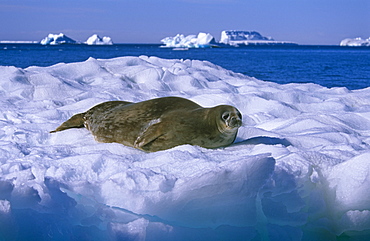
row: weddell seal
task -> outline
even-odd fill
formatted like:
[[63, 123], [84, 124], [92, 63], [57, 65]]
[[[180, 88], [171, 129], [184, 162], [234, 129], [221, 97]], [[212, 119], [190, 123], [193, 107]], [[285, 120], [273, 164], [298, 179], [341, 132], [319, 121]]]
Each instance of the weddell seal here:
[[188, 144], [195, 145], [207, 148], [215, 148], [227, 146], [233, 143], [236, 137], [238, 129], [242, 124], [242, 115], [235, 107], [227, 105], [221, 105], [211, 108], [204, 108], [190, 100], [178, 97], [164, 97], [136, 103], [121, 101], [111, 101], [102, 103], [95, 106], [86, 112], [75, 115], [55, 129], [52, 133], [72, 128], [80, 128], [85, 127], [92, 133], [97, 141], [107, 143], [116, 142], [145, 151], [150, 152], [158, 151], [168, 149], [179, 145]]

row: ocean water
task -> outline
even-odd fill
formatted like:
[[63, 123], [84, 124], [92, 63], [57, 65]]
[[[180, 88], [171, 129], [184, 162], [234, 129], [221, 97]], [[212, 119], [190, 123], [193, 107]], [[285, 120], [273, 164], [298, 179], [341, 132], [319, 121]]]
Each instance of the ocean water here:
[[162, 48], [154, 44], [119, 44], [108, 46], [69, 45], [49, 46], [44, 46], [36, 44], [0, 44], [0, 66], [14, 66], [24, 68], [31, 66], [49, 66], [59, 63], [67, 63], [84, 61], [91, 57], [103, 59], [126, 56], [139, 56], [144, 55], [170, 59], [181, 59], [206, 60], [230, 70], [263, 80], [281, 84], [294, 83], [314, 83], [328, 87], [346, 87], [352, 90], [370, 87], [370, 48], [357, 48], [333, 46], [252, 46], [240, 48], [223, 48], [201, 49], [177, 50]]

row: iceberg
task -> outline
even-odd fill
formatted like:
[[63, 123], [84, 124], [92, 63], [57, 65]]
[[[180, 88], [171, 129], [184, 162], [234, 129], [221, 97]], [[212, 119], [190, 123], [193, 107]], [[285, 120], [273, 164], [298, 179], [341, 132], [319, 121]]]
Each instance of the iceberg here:
[[263, 36], [259, 33], [255, 31], [246, 31], [226, 30], [221, 32], [221, 38], [220, 43], [222, 43], [229, 44], [230, 42], [237, 41], [259, 40], [263, 40], [264, 41], [268, 40], [272, 41], [274, 40], [270, 37], [265, 37]]
[[40, 41], [40, 44], [45, 45], [52, 45], [69, 44], [77, 44], [78, 42], [68, 37], [62, 33], [58, 34], [50, 34], [46, 37]]
[[275, 41], [273, 38], [269, 37], [265, 37], [263, 36], [259, 33], [255, 31], [245, 31], [229, 30], [225, 30], [221, 32], [221, 36], [220, 43], [233, 46], [246, 45], [283, 45], [287, 44], [291, 45], [295, 45], [297, 44], [292, 42], [286, 41]]
[[[42, 67], [17, 68], [12, 66], [0, 66], [0, 240], [67, 240], [288, 240], [367, 240], [370, 232], [370, 94], [370, 89], [350, 90], [343, 88], [328, 88], [313, 84], [278, 84], [260, 80], [230, 71], [206, 61], [193, 60], [163, 59], [156, 57], [141, 56], [106, 59], [91, 59], [81, 62]], [[101, 102], [113, 100], [136, 102], [163, 96], [177, 96], [187, 98], [205, 107], [226, 104], [236, 106], [243, 114], [243, 125], [239, 130], [235, 143], [225, 148], [207, 149], [196, 146], [184, 145], [163, 151], [148, 153], [116, 143], [97, 143], [87, 129], [72, 129], [50, 134], [59, 124], [74, 114], [82, 112]]]
[[178, 34], [174, 37], [167, 37], [161, 40], [161, 42], [165, 45], [161, 47], [176, 48], [203, 48], [212, 47], [212, 45], [216, 44], [216, 43], [213, 36], [212, 35], [208, 33], [203, 33], [201, 32], [197, 35], [191, 35], [185, 36], [182, 34]]
[[340, 46], [370, 46], [370, 38], [366, 39], [363, 39], [360, 37], [356, 38], [347, 38], [343, 40], [340, 42]]
[[105, 37], [102, 38], [100, 37], [96, 34], [95, 34], [90, 37], [89, 37], [85, 43], [85, 44], [90, 45], [112, 45], [113, 43], [113, 42], [110, 37], [103, 36]]
[[38, 41], [22, 41], [6, 40], [0, 40], [0, 44], [37, 44], [40, 42]]

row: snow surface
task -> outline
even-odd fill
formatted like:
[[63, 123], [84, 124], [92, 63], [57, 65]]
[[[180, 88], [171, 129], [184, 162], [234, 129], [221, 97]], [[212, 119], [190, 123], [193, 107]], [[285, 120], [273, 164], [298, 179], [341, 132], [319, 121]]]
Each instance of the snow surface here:
[[178, 34], [174, 37], [167, 37], [161, 40], [162, 43], [165, 44], [163, 47], [179, 48], [204, 48], [211, 47], [215, 42], [214, 38], [212, 35], [208, 33], [203, 33], [201, 32], [197, 35], [189, 35], [185, 37], [183, 34]]
[[[327, 88], [313, 84], [291, 84], [283, 85], [259, 80], [229, 71], [206, 61], [188, 60], [171, 60], [142, 56], [99, 60], [91, 58], [81, 63], [59, 64], [49, 67], [31, 67], [24, 69], [0, 66], [0, 236], [0, 240], [97, 240], [334, 240], [338, 238], [364, 240], [370, 233], [370, 89], [351, 91], [345, 88]], [[225, 148], [211, 150], [189, 145], [179, 146], [169, 150], [152, 153], [147, 153], [115, 143], [97, 143], [86, 129], [72, 129], [52, 134], [48, 133], [74, 114], [82, 112], [101, 102], [112, 100], [141, 101], [162, 96], [178, 96], [188, 98], [206, 107], [227, 103], [238, 108], [243, 115], [243, 123], [235, 144]]]
[[225, 44], [237, 47], [240, 45], [275, 45], [290, 44], [288, 45], [294, 44], [295, 46], [295, 43], [287, 41], [276, 41], [272, 38], [270, 37], [266, 37], [262, 36], [259, 32], [253, 31], [249, 31], [229, 30], [225, 30], [221, 32], [221, 37], [220, 42], [221, 44]]
[[340, 42], [340, 46], [370, 46], [370, 38], [366, 39], [363, 39], [360, 37], [356, 38], [349, 38], [345, 39]]
[[107, 37], [105, 36], [102, 38], [96, 34], [95, 34], [90, 37], [89, 37], [85, 43], [89, 45], [112, 45], [113, 43], [113, 42], [110, 37]]
[[74, 40], [66, 36], [65, 34], [61, 33], [59, 34], [50, 34], [46, 37], [40, 41], [40, 44], [45, 45], [51, 45], [68, 44], [74, 44], [78, 43]]

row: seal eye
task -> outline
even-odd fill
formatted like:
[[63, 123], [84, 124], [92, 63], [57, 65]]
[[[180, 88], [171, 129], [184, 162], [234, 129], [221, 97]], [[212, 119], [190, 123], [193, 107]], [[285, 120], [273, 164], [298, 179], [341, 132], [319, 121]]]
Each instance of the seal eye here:
[[222, 119], [226, 121], [229, 117], [230, 116], [228, 112], [226, 112], [222, 114]]

